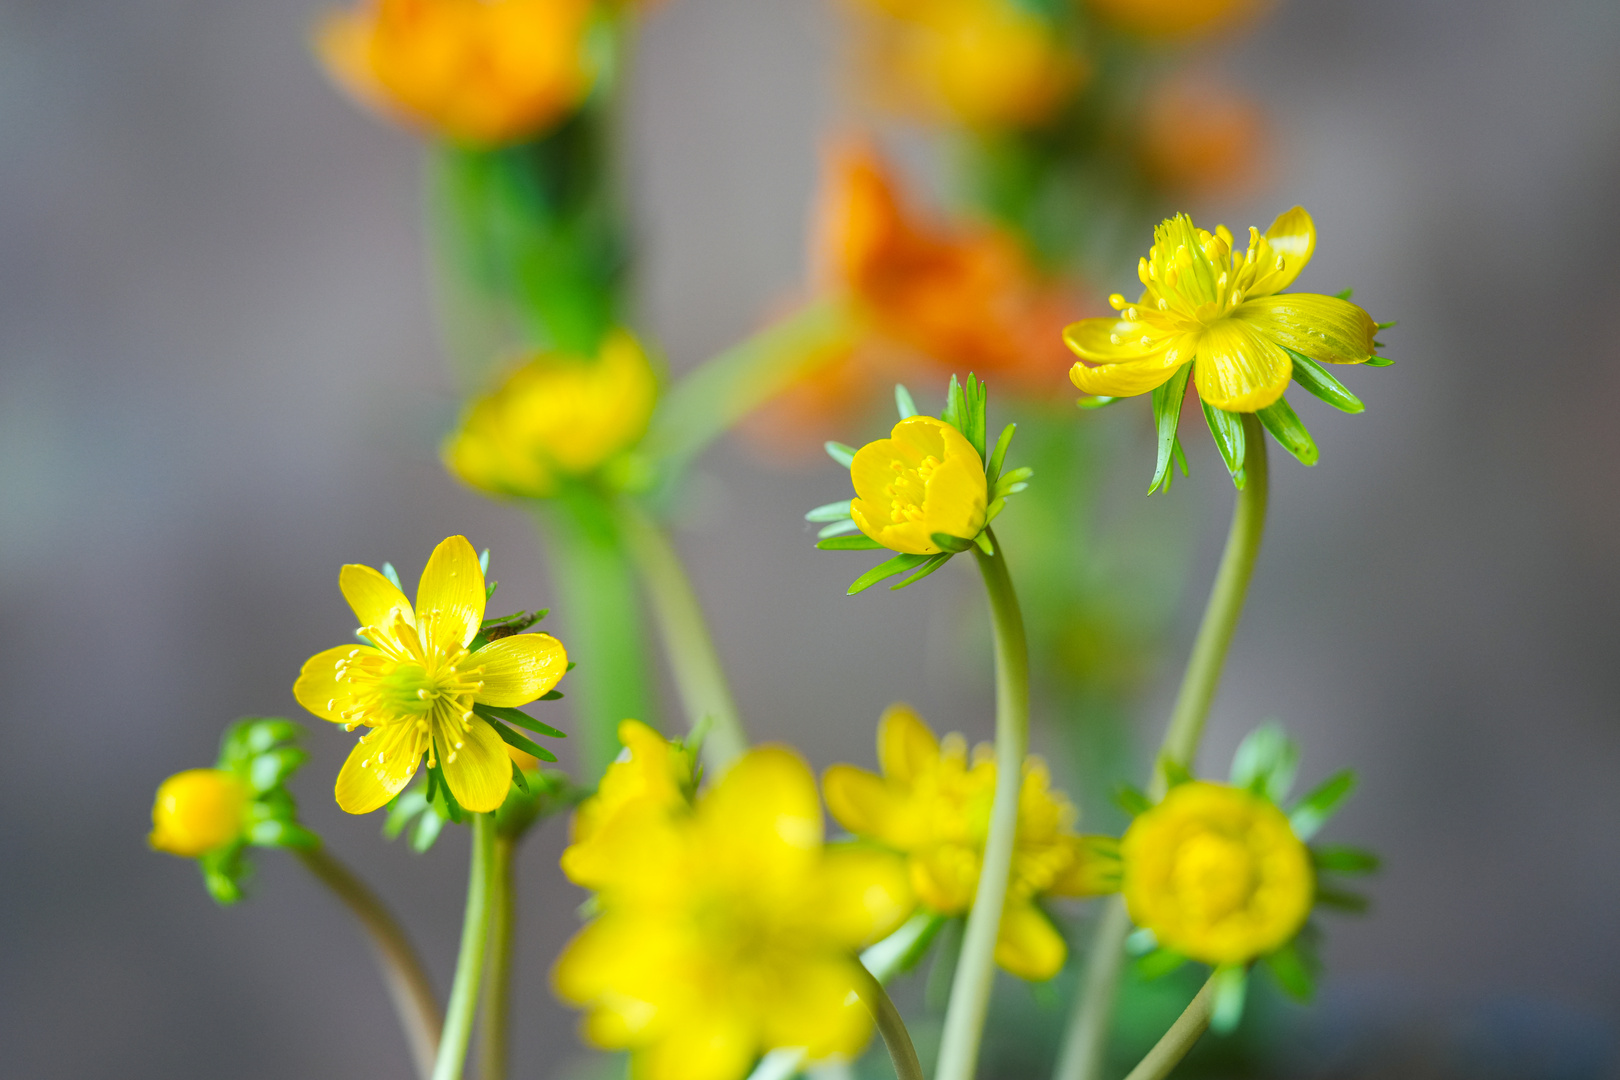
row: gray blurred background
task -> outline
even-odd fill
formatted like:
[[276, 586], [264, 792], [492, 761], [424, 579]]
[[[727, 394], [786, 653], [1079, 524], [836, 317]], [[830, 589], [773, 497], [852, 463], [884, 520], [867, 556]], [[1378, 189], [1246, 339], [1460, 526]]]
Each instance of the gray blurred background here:
[[[340, 562], [393, 560], [414, 577], [434, 542], [455, 531], [495, 550], [494, 573], [512, 604], [545, 604], [551, 590], [525, 518], [457, 487], [436, 465], [435, 442], [456, 406], [438, 346], [422, 250], [418, 142], [355, 111], [324, 84], [305, 48], [312, 0], [0, 0], [0, 871], [0, 1072], [9, 1077], [402, 1077], [409, 1068], [373, 970], [345, 915], [278, 852], [260, 855], [256, 896], [233, 910], [214, 906], [189, 863], [145, 850], [153, 786], [172, 770], [211, 762], [221, 725], [242, 713], [297, 713], [289, 688], [303, 659], [350, 633], [335, 577]], [[1271, 110], [1278, 147], [1270, 188], [1220, 216], [1240, 229], [1298, 201], [1314, 212], [1322, 239], [1303, 287], [1329, 292], [1351, 283], [1376, 318], [1401, 320], [1387, 338], [1396, 368], [1353, 375], [1366, 415], [1309, 414], [1323, 453], [1314, 471], [1279, 460], [1272, 525], [1204, 758], [1221, 771], [1238, 736], [1262, 716], [1283, 716], [1305, 742], [1306, 781], [1353, 764], [1365, 783], [1329, 836], [1373, 845], [1387, 857], [1372, 918], [1332, 921], [1326, 989], [1285, 1072], [1330, 1076], [1343, 1029], [1414, 1042], [1419, 1075], [1616, 1076], [1620, 1006], [1620, 423], [1620, 212], [1620, 4], [1520, 0], [1291, 0], [1230, 54], [1228, 69]], [[817, 139], [843, 108], [832, 82], [833, 25], [819, 0], [672, 0], [648, 20], [634, 110], [635, 197], [645, 251], [643, 321], [681, 369], [740, 337], [801, 280]], [[767, 470], [729, 443], [705, 459], [694, 526], [680, 536], [753, 731], [799, 744], [816, 763], [871, 760], [871, 729], [884, 704], [905, 697], [939, 726], [989, 734], [989, 672], [928, 631], [976, 600], [965, 567], [897, 596], [842, 597], [853, 562], [809, 550], [799, 513], [843, 491], [832, 468]], [[331, 803], [328, 784], [350, 741], [321, 725], [298, 790], [308, 819], [391, 896], [447, 986], [464, 884], [464, 836], [419, 859]], [[517, 1076], [562, 1076], [577, 1056], [570, 1017], [547, 994], [545, 970], [574, 925], [579, 894], [554, 871], [562, 830], [553, 824], [526, 849], [516, 1033]], [[1224, 529], [1230, 490], [1206, 455], [1172, 495], [1200, 536], [1171, 649], [1141, 712], [1143, 741], [1157, 736]], [[1095, 420], [1119, 428], [1134, 493], [1146, 479], [1147, 423], [1123, 407]]]

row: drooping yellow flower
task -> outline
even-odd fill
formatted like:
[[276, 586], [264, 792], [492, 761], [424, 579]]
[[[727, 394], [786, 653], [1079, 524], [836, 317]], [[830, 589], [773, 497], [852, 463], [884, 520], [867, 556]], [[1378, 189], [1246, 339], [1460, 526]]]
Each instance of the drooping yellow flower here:
[[230, 772], [215, 768], [195, 768], [170, 776], [159, 786], [152, 812], [153, 828], [148, 841], [152, 848], [195, 859], [230, 844], [241, 836], [249, 794], [243, 782]]
[[1065, 341], [1082, 360], [1071, 368], [1071, 381], [1085, 393], [1113, 397], [1140, 395], [1166, 382], [1189, 362], [1198, 393], [1206, 404], [1228, 412], [1257, 412], [1280, 400], [1294, 372], [1288, 348], [1317, 362], [1358, 365], [1374, 357], [1376, 324], [1364, 310], [1342, 298], [1304, 293], [1281, 294], [1310, 260], [1317, 239], [1313, 221], [1301, 206], [1280, 215], [1264, 235], [1251, 227], [1247, 252], [1234, 252], [1232, 234], [1222, 225], [1212, 234], [1196, 227], [1186, 214], [1162, 222], [1149, 255], [1138, 263], [1144, 294], [1133, 304], [1117, 293], [1109, 298], [1119, 317], [1085, 319], [1066, 328]]
[[[988, 744], [978, 747], [970, 761], [965, 740], [952, 733], [941, 742], [913, 711], [897, 704], [884, 713], [877, 732], [882, 777], [845, 764], [829, 768], [822, 781], [828, 807], [835, 819], [853, 833], [906, 855], [911, 885], [922, 904], [941, 914], [961, 915], [973, 907], [996, 782], [996, 762]], [[995, 956], [1001, 967], [1025, 979], [1042, 980], [1055, 976], [1064, 963], [1067, 947], [1037, 902], [1043, 897], [1080, 897], [1116, 891], [1118, 870], [1111, 839], [1074, 834], [1075, 810], [1062, 793], [1051, 789], [1045, 763], [1032, 755], [1025, 763], [1015, 851]]]
[[604, 877], [591, 876], [601, 914], [568, 945], [553, 971], [554, 988], [563, 999], [588, 1010], [583, 1033], [599, 1047], [630, 1050], [634, 1080], [740, 1080], [760, 1054], [774, 1048], [804, 1048], [811, 1059], [856, 1055], [870, 1037], [870, 1019], [852, 991], [858, 986], [857, 950], [894, 930], [911, 905], [900, 860], [879, 851], [824, 848], [822, 815], [813, 776], [801, 759], [785, 748], [759, 748], [746, 753], [688, 810], [672, 811], [655, 798], [628, 802], [591, 840], [604, 850]]
[[983, 460], [972, 444], [955, 427], [933, 417], [914, 416], [897, 423], [888, 439], [871, 442], [855, 453], [850, 475], [857, 495], [851, 505], [851, 517], [864, 534], [884, 546], [901, 553], [934, 554], [943, 550], [932, 538], [937, 532], [971, 542], [985, 527], [988, 489]]
[[618, 737], [625, 750], [606, 770], [595, 794], [578, 807], [572, 821], [572, 843], [563, 853], [560, 866], [571, 880], [587, 887], [597, 887], [611, 879], [613, 850], [595, 842], [621, 813], [636, 812], [646, 804], [670, 813], [686, 807], [694, 762], [690, 751], [672, 744], [652, 728], [636, 720], [626, 719], [618, 726]]
[[307, 661], [293, 689], [298, 702], [315, 715], [346, 726], [367, 728], [337, 776], [335, 795], [341, 808], [357, 815], [382, 807], [411, 780], [425, 752], [430, 766], [438, 766], [460, 806], [477, 813], [497, 810], [508, 794], [512, 766], [504, 742], [489, 723], [474, 713], [473, 705], [522, 706], [550, 690], [567, 670], [564, 646], [547, 633], [504, 636], [469, 652], [483, 620], [487, 590], [479, 559], [465, 536], [449, 537], [434, 550], [421, 577], [414, 609], [399, 588], [380, 572], [364, 565], [344, 565], [339, 585], [360, 623], [360, 633], [369, 644], [341, 646], [321, 652]]
[[599, 357], [592, 361], [559, 353], [539, 353], [512, 371], [494, 391], [473, 401], [443, 451], [448, 468], [470, 486], [495, 493], [527, 497], [552, 497], [565, 479], [589, 475], [634, 446], [645, 432], [656, 400], [657, 380], [641, 346], [629, 332], [617, 329], [604, 340]]
[[1090, 7], [1106, 22], [1120, 29], [1146, 38], [1176, 40], [1218, 32], [1248, 19], [1265, 6], [1264, 0], [1087, 0]]
[[589, 92], [597, 74], [584, 43], [593, 7], [592, 0], [361, 0], [357, 8], [328, 15], [317, 34], [317, 48], [332, 76], [360, 102], [421, 126], [455, 142], [477, 146], [504, 144], [538, 136], [576, 108]]
[[1121, 841], [1124, 895], [1132, 920], [1153, 932], [1161, 946], [1210, 964], [1243, 963], [1279, 948], [1297, 935], [1313, 904], [1314, 880], [1310, 854], [1282, 811], [1271, 801], [1239, 788], [1201, 781], [1177, 785], [1160, 803], [1137, 817]]

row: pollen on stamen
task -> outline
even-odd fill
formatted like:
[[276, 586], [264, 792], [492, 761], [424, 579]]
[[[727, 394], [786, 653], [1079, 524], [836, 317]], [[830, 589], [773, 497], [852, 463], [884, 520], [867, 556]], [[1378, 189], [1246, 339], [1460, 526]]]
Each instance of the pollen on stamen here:
[[1120, 310], [1125, 304], [1125, 300], [1122, 294], [1115, 293], [1108, 296], [1108, 302], [1115, 311]]
[[453, 750], [445, 760], [447, 765], [448, 764], [454, 763], [457, 757], [457, 753]]

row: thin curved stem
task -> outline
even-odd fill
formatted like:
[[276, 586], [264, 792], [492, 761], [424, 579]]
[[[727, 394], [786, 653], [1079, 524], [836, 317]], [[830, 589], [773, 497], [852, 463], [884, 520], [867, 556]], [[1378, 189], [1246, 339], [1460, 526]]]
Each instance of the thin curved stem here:
[[620, 499], [617, 505], [626, 542], [649, 595], [676, 685], [692, 730], [704, 730], [703, 755], [708, 766], [717, 772], [743, 752], [747, 745], [743, 726], [700, 604], [679, 557], [662, 528], [630, 499]]
[[[1155, 757], [1148, 795], [1157, 801], [1168, 788], [1167, 760], [1191, 768], [1243, 606], [1262, 538], [1268, 502], [1269, 479], [1265, 431], [1254, 414], [1243, 414], [1245, 486], [1239, 491], [1227, 542], [1163, 741]], [[1088, 977], [1082, 994], [1078, 997], [1054, 1080], [1097, 1080], [1102, 1067], [1113, 1010], [1120, 957], [1130, 928], [1121, 899], [1115, 898], [1098, 924], [1088, 953], [1097, 978]]]
[[472, 847], [468, 894], [457, 966], [432, 1080], [461, 1080], [482, 980], [486, 948], [489, 932], [496, 825], [494, 813], [473, 814]]
[[1127, 1076], [1125, 1080], [1163, 1080], [1193, 1047], [1209, 1026], [1213, 1015], [1215, 998], [1215, 976], [1212, 975], [1192, 1001], [1159, 1041]]
[[489, 879], [490, 902], [489, 935], [484, 976], [483, 1006], [478, 1015], [479, 1033], [479, 1080], [506, 1080], [509, 1052], [509, 1015], [512, 955], [514, 942], [515, 886], [512, 874], [512, 861], [518, 837], [497, 835], [493, 845]]
[[442, 1019], [428, 974], [406, 934], [386, 905], [364, 882], [324, 848], [294, 851], [301, 863], [349, 909], [365, 931], [382, 974], [391, 1001], [405, 1033], [417, 1074], [425, 1080], [430, 1076], [441, 1035]]
[[994, 957], [1015, 843], [1023, 768], [1028, 742], [1029, 685], [1027, 644], [1019, 606], [1000, 543], [990, 534], [993, 556], [973, 549], [987, 592], [993, 630], [997, 687], [996, 751], [997, 779], [982, 867], [953, 982], [943, 1030], [936, 1080], [972, 1080], [994, 980]]
[[880, 981], [861, 965], [856, 990], [872, 1016], [889, 1052], [898, 1080], [925, 1080], [912, 1040], [902, 1018]]

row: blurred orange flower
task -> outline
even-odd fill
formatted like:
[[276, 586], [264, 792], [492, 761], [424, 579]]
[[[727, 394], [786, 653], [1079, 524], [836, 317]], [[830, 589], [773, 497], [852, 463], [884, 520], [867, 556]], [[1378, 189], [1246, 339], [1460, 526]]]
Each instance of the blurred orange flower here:
[[1155, 183], [1175, 193], [1198, 197], [1236, 194], [1251, 185], [1264, 171], [1267, 136], [1265, 120], [1256, 102], [1208, 75], [1184, 73], [1164, 82], [1149, 94], [1142, 113], [1140, 150], [1143, 168]]
[[357, 8], [329, 14], [318, 29], [316, 46], [331, 75], [359, 101], [386, 114], [399, 117], [457, 143], [486, 146], [520, 141], [540, 134], [576, 108], [589, 92], [597, 74], [584, 46], [593, 0], [362, 0]]
[[1100, 19], [1118, 29], [1143, 37], [1158, 39], [1183, 39], [1215, 33], [1248, 20], [1265, 6], [1265, 0], [1086, 0]]

